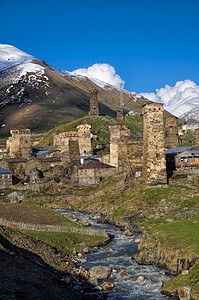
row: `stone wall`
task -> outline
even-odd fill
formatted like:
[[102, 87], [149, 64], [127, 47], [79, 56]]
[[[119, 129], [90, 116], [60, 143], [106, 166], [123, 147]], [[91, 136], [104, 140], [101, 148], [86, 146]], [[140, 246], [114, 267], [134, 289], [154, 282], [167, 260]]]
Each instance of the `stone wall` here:
[[143, 163], [143, 146], [142, 139], [138, 137], [136, 137], [122, 136], [118, 142], [118, 167], [120, 172], [123, 172], [129, 170], [130, 173], [132, 173], [131, 175], [135, 176], [135, 172], [142, 171]]
[[90, 93], [90, 115], [100, 116], [99, 115], [99, 108], [98, 97], [97, 93], [98, 95], [98, 90], [94, 89], [95, 90], [91, 90]]
[[167, 148], [178, 147], [179, 147], [179, 140], [178, 133], [177, 122], [177, 118], [175, 116], [171, 116], [166, 118], [165, 129], [165, 145]]
[[116, 125], [111, 125], [109, 126], [110, 134], [110, 165], [111, 165], [117, 168], [119, 167], [119, 150], [118, 145], [119, 141], [122, 136], [130, 136], [130, 130], [124, 125], [118, 124]]
[[117, 119], [125, 120], [124, 119], [124, 109], [123, 108], [119, 108], [117, 111]]
[[10, 132], [12, 136], [7, 140], [7, 153], [9, 157], [14, 158], [30, 158], [32, 154], [32, 147], [31, 134], [31, 130], [29, 129], [12, 129]]
[[146, 183], [151, 185], [158, 184], [166, 184], [167, 182], [166, 168], [165, 145], [164, 136], [163, 113], [164, 111], [163, 104], [155, 103], [150, 103], [143, 106], [143, 164], [143, 176]]
[[69, 130], [71, 131], [61, 132], [55, 132], [53, 135], [53, 149], [55, 150], [59, 150], [61, 153], [61, 155], [63, 162], [71, 163], [73, 160], [79, 160], [80, 155], [79, 152], [78, 133], [78, 132], [74, 130]]
[[90, 186], [98, 184], [105, 178], [111, 176], [115, 174], [115, 168], [95, 168], [91, 169], [77, 169], [72, 176], [72, 183], [75, 183], [81, 186]]
[[0, 174], [0, 188], [4, 188], [8, 187], [12, 185], [12, 174]]
[[77, 126], [78, 133], [78, 137], [79, 149], [80, 155], [84, 155], [91, 154], [91, 134], [90, 129], [91, 131], [91, 125], [89, 124], [81, 124]]
[[195, 145], [198, 146], [199, 146], [199, 129], [196, 130], [195, 141]]

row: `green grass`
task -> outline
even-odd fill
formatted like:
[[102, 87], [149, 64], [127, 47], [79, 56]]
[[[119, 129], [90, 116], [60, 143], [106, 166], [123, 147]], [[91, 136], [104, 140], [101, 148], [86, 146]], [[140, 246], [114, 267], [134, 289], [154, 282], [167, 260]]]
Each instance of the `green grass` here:
[[191, 271], [190, 269], [190, 273], [186, 275], [179, 275], [176, 277], [164, 283], [164, 288], [172, 293], [174, 293], [178, 288], [183, 286], [187, 286], [191, 288], [191, 294], [194, 299], [199, 298], [199, 264], [197, 264]]
[[99, 242], [103, 242], [105, 239], [105, 237], [99, 236], [95, 236], [83, 234], [76, 233], [58, 232], [45, 232], [27, 231], [23, 231], [23, 232], [37, 240], [40, 240], [50, 245], [60, 251], [65, 255], [70, 256], [73, 250], [80, 251], [82, 251], [86, 246], [79, 245], [82, 243], [86, 244], [88, 246], [94, 246]]
[[132, 134], [134, 135], [141, 134], [142, 130], [142, 117], [137, 116], [129, 117], [125, 117], [125, 121], [119, 120], [115, 118], [108, 116], [93, 117], [88, 115], [87, 116], [80, 118], [69, 123], [60, 125], [54, 128], [47, 132], [39, 142], [39, 146], [52, 145], [53, 143], [53, 133], [57, 131], [63, 131], [76, 130], [77, 125], [81, 124], [82, 123], [87, 123], [91, 124], [91, 131], [95, 132], [97, 135], [99, 139], [100, 140], [96, 143], [108, 143], [110, 138], [109, 127], [109, 125], [116, 124], [124, 124], [130, 128]]
[[199, 218], [196, 217], [191, 219], [175, 220], [171, 222], [166, 221], [166, 216], [165, 218], [149, 220], [142, 224], [147, 229], [147, 233], [153, 237], [160, 242], [162, 246], [166, 248], [169, 246], [169, 248], [174, 250], [174, 251], [178, 250], [181, 256], [186, 256], [191, 258], [199, 256]]

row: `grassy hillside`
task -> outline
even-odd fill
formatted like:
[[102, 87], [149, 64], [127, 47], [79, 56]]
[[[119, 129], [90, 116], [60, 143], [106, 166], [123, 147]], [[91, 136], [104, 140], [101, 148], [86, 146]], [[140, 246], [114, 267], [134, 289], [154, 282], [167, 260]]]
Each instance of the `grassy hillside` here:
[[108, 143], [110, 138], [109, 129], [108, 125], [117, 124], [124, 124], [130, 128], [132, 136], [133, 135], [137, 135], [141, 134], [142, 130], [142, 117], [137, 116], [129, 117], [125, 117], [125, 121], [119, 120], [115, 118], [108, 116], [103, 116], [95, 117], [87, 115], [87, 116], [80, 118], [69, 123], [60, 125], [48, 131], [40, 141], [39, 146], [53, 145], [53, 133], [57, 131], [63, 131], [76, 130], [77, 125], [81, 124], [82, 123], [87, 123], [91, 124], [91, 131], [97, 134], [97, 135], [99, 139], [98, 143]]

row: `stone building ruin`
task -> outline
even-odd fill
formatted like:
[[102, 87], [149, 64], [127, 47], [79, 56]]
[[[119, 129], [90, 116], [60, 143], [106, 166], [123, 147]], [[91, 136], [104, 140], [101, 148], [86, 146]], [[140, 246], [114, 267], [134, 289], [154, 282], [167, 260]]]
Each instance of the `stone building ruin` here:
[[90, 94], [90, 110], [89, 114], [95, 116], [99, 116], [99, 110], [98, 95], [98, 90], [96, 89], [94, 89], [89, 92]]
[[164, 111], [163, 104], [157, 103], [151, 103], [149, 104], [145, 104], [142, 111], [143, 115], [143, 176], [146, 183], [151, 185], [162, 184], [166, 184], [167, 182], [166, 164], [165, 147], [164, 134], [163, 113]]
[[7, 153], [10, 158], [30, 158], [32, 154], [32, 149], [31, 134], [31, 130], [26, 128], [21, 128], [19, 129], [14, 129], [10, 130], [11, 137], [7, 140]]
[[179, 140], [178, 133], [177, 122], [177, 118], [174, 116], [169, 116], [171, 117], [167, 117], [165, 123], [165, 144], [166, 148], [179, 147]]
[[117, 111], [117, 119], [124, 120], [124, 110], [121, 106]]

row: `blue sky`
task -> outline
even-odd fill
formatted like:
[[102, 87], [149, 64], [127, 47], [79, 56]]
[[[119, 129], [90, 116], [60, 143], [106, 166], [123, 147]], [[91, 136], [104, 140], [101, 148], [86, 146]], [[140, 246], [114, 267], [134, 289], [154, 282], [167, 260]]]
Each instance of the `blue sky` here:
[[97, 1], [93, 0], [75, 1], [59, 0], [55, 1], [47, 0], [0, 0], [0, 10], [1, 14], [0, 23], [0, 44], [10, 44], [28, 53], [46, 61], [56, 67], [70, 71], [80, 68], [87, 68], [95, 63], [107, 63], [114, 67], [116, 71], [125, 82], [125, 88], [131, 91], [140, 92], [152, 92], [168, 84], [172, 86], [178, 81], [188, 79], [195, 81], [199, 86], [199, 0], [126, 0], [120, 1], [105, 0]]

